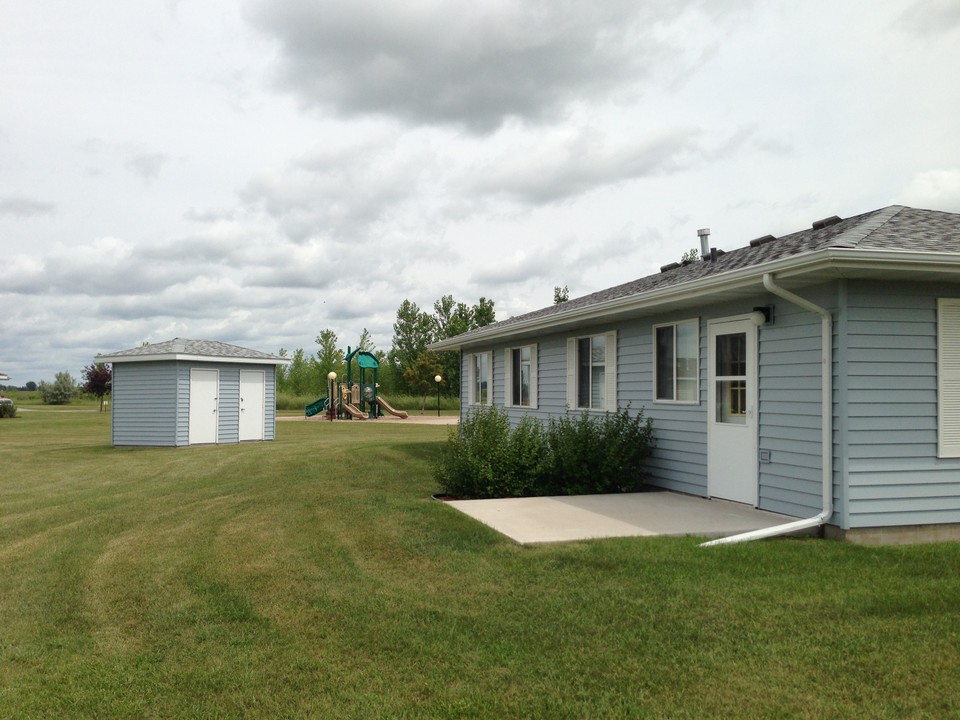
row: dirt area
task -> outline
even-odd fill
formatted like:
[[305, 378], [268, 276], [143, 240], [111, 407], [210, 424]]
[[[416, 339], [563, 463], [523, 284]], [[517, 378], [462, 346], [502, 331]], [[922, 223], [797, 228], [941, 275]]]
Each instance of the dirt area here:
[[[459, 423], [459, 417], [454, 415], [441, 415], [441, 416], [426, 414], [420, 415], [411, 414], [405, 419], [400, 418], [389, 415], [383, 416], [372, 421], [338, 420], [334, 422], [352, 422], [356, 423], [365, 422], [386, 423], [425, 424], [440, 425], [450, 425]], [[277, 422], [295, 421], [318, 422], [330, 422], [323, 413], [310, 418], [302, 416], [277, 416]]]

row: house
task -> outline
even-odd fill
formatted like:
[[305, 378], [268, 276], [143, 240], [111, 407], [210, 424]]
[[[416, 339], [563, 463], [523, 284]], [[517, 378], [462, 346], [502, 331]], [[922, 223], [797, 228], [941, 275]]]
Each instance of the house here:
[[649, 466], [652, 484], [683, 493], [726, 499], [799, 518], [798, 527], [825, 526], [826, 534], [865, 543], [960, 539], [960, 214], [892, 206], [845, 219], [836, 216], [812, 223], [811, 228], [780, 237], [765, 235], [726, 253], [703, 242], [701, 260], [667, 265], [657, 274], [474, 330], [431, 345], [436, 350], [461, 352], [463, 413], [490, 403], [503, 407], [514, 422], [528, 413], [544, 420], [567, 413], [599, 413], [626, 408], [651, 416], [657, 445]]
[[96, 362], [112, 363], [112, 441], [114, 446], [179, 446], [275, 439], [276, 366], [290, 362], [285, 358], [216, 341], [176, 339], [96, 356]]

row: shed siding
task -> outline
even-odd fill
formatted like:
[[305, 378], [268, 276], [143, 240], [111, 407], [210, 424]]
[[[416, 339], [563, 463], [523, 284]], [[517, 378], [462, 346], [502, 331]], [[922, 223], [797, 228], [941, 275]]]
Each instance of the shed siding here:
[[239, 367], [234, 365], [216, 365], [219, 370], [218, 425], [218, 443], [222, 444], [239, 442], [239, 414], [240, 408], [239, 395]]
[[177, 439], [176, 446], [189, 446], [190, 374], [190, 369], [195, 366], [191, 363], [177, 362], [177, 395], [178, 399], [176, 435]]
[[850, 281], [848, 286], [846, 335], [843, 343], [847, 358], [846, 440], [844, 461], [850, 488], [845, 523], [846, 528], [960, 522], [960, 458], [937, 458], [937, 408], [936, 305], [937, 297], [957, 297], [957, 285], [934, 286]]
[[172, 363], [154, 362], [139, 363], [118, 363], [113, 366], [112, 399], [111, 407], [112, 441], [115, 446], [167, 446], [176, 444], [177, 382], [176, 368]]

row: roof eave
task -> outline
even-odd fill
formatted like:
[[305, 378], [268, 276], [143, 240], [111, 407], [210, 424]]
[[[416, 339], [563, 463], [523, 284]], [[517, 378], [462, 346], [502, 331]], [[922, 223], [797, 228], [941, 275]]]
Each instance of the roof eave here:
[[428, 348], [439, 351], [455, 351], [486, 344], [493, 341], [534, 334], [545, 329], [557, 330], [601, 320], [610, 315], [646, 312], [674, 304], [680, 299], [704, 298], [753, 286], [761, 289], [763, 275], [770, 273], [782, 278], [799, 278], [804, 276], [819, 275], [825, 279], [861, 276], [872, 271], [901, 269], [929, 275], [955, 275], [960, 273], [960, 258], [957, 254], [887, 250], [873, 250], [834, 248], [811, 252], [698, 279], [660, 289], [613, 299], [570, 311], [513, 323], [504, 329], [492, 325], [486, 333], [483, 328], [467, 337], [455, 337], [430, 344]]
[[149, 362], [168, 361], [178, 361], [216, 363], [228, 363], [274, 365], [286, 365], [292, 363], [290, 358], [254, 358], [219, 356], [207, 356], [177, 353], [167, 353], [165, 354], [143, 355], [97, 355], [95, 359], [99, 362], [110, 363]]

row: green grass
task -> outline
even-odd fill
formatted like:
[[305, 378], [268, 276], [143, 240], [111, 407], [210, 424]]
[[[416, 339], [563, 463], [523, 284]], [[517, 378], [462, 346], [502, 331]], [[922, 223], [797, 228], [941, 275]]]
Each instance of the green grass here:
[[446, 435], [446, 427], [363, 423], [279, 423], [276, 442], [181, 449], [116, 449], [109, 447], [109, 415], [35, 412], [0, 424], [0, 717], [628, 718], [633, 717], [957, 717], [960, 713], [960, 547], [867, 548], [817, 540], [781, 540], [704, 549], [693, 539], [625, 539], [522, 548], [435, 500], [430, 465]]

